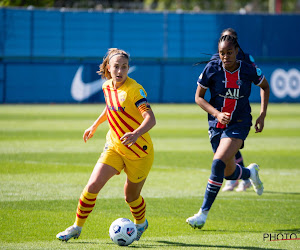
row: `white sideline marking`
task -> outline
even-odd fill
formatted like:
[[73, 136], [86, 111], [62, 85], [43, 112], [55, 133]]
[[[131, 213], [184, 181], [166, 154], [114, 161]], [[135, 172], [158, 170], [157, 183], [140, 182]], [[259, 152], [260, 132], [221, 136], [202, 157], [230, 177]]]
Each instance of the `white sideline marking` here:
[[[10, 162], [19, 162], [27, 164], [43, 164], [62, 165], [72, 165], [88, 167], [93, 166], [93, 164], [79, 163], [75, 163], [55, 162], [48, 162], [44, 163], [39, 161], [25, 161], [11, 160], [7, 160]], [[212, 171], [210, 169], [196, 168], [186, 167], [166, 166], [159, 165], [155, 165], [154, 164], [153, 169], [170, 169], [189, 170], [196, 170], [202, 172], [208, 172]], [[300, 170], [294, 169], [292, 171], [288, 172], [284, 172], [281, 170], [275, 171], [275, 173], [273, 169], [272, 171], [262, 169], [260, 172], [266, 175], [280, 175], [287, 176], [291, 175], [300, 174]]]
[[18, 162], [28, 164], [35, 164], [42, 165], [46, 164], [59, 165], [71, 165], [82, 166], [86, 167], [93, 166], [93, 164], [76, 163], [72, 163], [56, 162], [48, 162], [32, 161], [23, 161], [13, 160], [9, 160], [9, 162]]

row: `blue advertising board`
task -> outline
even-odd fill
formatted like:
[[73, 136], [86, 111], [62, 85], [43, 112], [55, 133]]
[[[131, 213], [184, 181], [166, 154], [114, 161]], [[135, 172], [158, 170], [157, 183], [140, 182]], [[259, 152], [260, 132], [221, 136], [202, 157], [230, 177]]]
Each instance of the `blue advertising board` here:
[[[103, 95], [101, 87], [104, 81], [96, 72], [99, 66], [95, 63], [77, 64], [79, 63], [10, 63], [6, 64], [6, 84], [5, 103], [69, 103], [104, 102]], [[197, 84], [197, 80], [204, 66], [194, 66], [189, 63], [162, 63], [158, 64], [132, 61], [128, 75], [144, 86], [148, 94], [149, 101], [153, 103], [190, 103], [194, 102], [194, 97]], [[271, 89], [270, 102], [300, 102], [300, 64], [282, 64], [260, 63], [260, 67], [270, 84]], [[253, 85], [250, 100], [253, 102], [260, 102], [260, 87]]]
[[[98, 66], [109, 47], [117, 47], [128, 51], [132, 58], [129, 76], [136, 80], [145, 87], [150, 102], [158, 103], [193, 103], [197, 79], [203, 69], [203, 64], [194, 67], [193, 63], [203, 59], [209, 59], [217, 50], [218, 39], [222, 30], [232, 26], [238, 33], [238, 40], [243, 50], [253, 55], [271, 85], [270, 102], [300, 102], [300, 53], [299, 46], [300, 32], [294, 32], [300, 30], [300, 15], [255, 15], [192, 13], [158, 13], [116, 11], [48, 10], [35, 10], [0, 8], [0, 89], [0, 103], [77, 103], [104, 102], [101, 90], [103, 81], [96, 73]], [[260, 102], [259, 87], [253, 86], [250, 101]]]

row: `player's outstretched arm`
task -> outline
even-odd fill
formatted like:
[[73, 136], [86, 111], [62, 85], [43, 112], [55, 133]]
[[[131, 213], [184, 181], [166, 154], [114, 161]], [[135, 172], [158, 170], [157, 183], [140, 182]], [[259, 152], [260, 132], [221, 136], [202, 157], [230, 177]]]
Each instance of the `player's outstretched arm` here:
[[89, 139], [93, 137], [94, 134], [97, 129], [98, 126], [102, 123], [107, 120], [107, 114], [106, 116], [107, 107], [105, 107], [105, 109], [103, 111], [97, 119], [93, 124], [92, 126], [91, 126], [87, 129], [85, 131], [83, 135], [83, 139], [85, 143], [88, 139]]

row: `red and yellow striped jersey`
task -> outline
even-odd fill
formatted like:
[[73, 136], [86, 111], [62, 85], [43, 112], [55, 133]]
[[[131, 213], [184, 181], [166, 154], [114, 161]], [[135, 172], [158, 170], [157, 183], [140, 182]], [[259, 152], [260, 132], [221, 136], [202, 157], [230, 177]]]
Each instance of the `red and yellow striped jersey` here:
[[121, 154], [130, 159], [142, 158], [148, 155], [148, 154], [153, 148], [152, 140], [148, 132], [138, 138], [135, 144], [130, 147], [126, 146], [121, 143], [120, 138], [127, 132], [131, 132], [138, 128], [143, 121], [142, 113], [150, 109], [149, 105], [146, 98], [146, 93], [143, 87], [134, 80], [127, 76], [127, 78], [123, 85], [116, 90], [113, 86], [112, 79], [106, 81], [102, 87], [106, 101], [107, 113], [107, 117], [109, 124], [110, 130], [108, 131], [107, 138], [112, 144], [115, 149]]

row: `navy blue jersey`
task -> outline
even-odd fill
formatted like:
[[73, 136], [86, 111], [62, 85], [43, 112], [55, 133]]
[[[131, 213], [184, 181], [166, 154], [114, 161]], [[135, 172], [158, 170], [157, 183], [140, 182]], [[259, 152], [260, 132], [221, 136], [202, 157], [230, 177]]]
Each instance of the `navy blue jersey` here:
[[251, 86], [252, 82], [256, 85], [260, 85], [264, 78], [264, 76], [260, 69], [242, 61], [239, 61], [240, 67], [233, 72], [229, 72], [224, 68], [220, 59], [209, 62], [204, 69], [199, 78], [197, 83], [202, 87], [210, 90], [211, 94], [210, 104], [218, 110], [222, 112], [228, 112], [231, 116], [231, 121], [227, 126], [218, 122], [217, 118], [213, 117], [212, 115], [208, 114], [209, 127], [225, 128], [228, 126], [238, 123], [242, 126], [248, 127], [252, 126], [252, 122], [251, 109], [249, 101], [249, 97], [251, 93]]
[[[253, 57], [249, 54], [245, 53], [243, 54], [240, 49], [238, 52], [238, 55], [236, 57], [237, 60], [240, 60], [252, 65], [256, 67], [255, 61]], [[213, 60], [220, 59], [219, 54], [220, 53], [215, 53], [211, 58], [210, 60]]]

